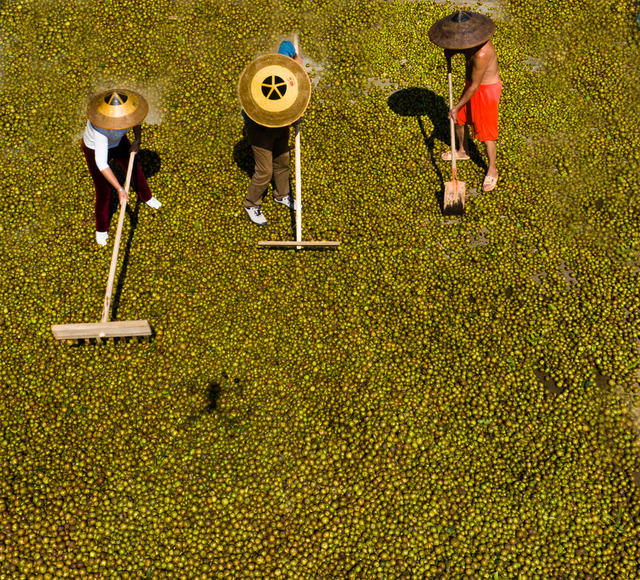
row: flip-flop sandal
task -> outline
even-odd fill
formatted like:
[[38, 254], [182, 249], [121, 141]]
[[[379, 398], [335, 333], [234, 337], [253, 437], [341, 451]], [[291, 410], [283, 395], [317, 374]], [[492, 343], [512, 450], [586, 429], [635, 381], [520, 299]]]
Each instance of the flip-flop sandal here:
[[[452, 159], [452, 155], [450, 150], [446, 150], [442, 155], [442, 160], [449, 161], [453, 160]], [[471, 159], [468, 155], [464, 155], [460, 156], [456, 154], [456, 161], [465, 160]]]
[[483, 191], [485, 192], [489, 192], [493, 190], [496, 186], [498, 179], [498, 177], [492, 177], [487, 175], [484, 180], [483, 183]]

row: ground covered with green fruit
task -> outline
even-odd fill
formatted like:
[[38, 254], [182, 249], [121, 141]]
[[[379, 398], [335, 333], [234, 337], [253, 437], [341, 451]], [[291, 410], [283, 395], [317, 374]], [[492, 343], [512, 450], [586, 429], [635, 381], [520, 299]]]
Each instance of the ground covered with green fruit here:
[[[493, 10], [503, 84], [497, 190], [483, 194], [481, 158], [460, 165], [460, 176], [472, 192], [464, 218], [442, 218], [439, 198], [451, 167], [439, 159], [448, 141], [446, 68], [442, 52], [426, 40], [429, 26], [452, 10], [446, 2], [362, 0], [83, 0], [75, 2], [3, 0], [0, 4], [0, 297], [0, 576], [255, 577], [631, 578], [638, 573], [640, 500], [637, 406], [640, 241], [638, 184], [640, 36], [632, 1], [511, 0]], [[99, 320], [116, 220], [106, 249], [94, 243], [93, 187], [79, 146], [88, 96], [112, 86], [137, 89], [151, 101], [141, 153], [152, 191], [165, 205], [157, 212], [133, 202], [122, 240], [126, 269], [117, 282], [117, 319], [148, 319], [157, 334], [148, 342], [71, 345], [55, 343], [49, 325]], [[236, 93], [238, 75], [257, 53], [273, 51], [296, 30], [316, 87], [302, 127], [305, 238], [343, 241], [338, 251], [270, 251], [256, 248], [258, 239], [292, 239], [289, 211], [268, 199], [263, 206], [269, 226], [261, 231], [243, 218], [242, 205], [251, 169]], [[463, 88], [463, 62], [454, 60], [455, 92]]]

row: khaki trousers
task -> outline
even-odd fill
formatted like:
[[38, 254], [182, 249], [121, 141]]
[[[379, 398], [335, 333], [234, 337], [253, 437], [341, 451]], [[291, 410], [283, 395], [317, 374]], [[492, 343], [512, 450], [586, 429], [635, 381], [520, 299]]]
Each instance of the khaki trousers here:
[[252, 148], [255, 161], [255, 169], [244, 204], [247, 208], [260, 206], [265, 193], [270, 182], [274, 182], [274, 195], [279, 199], [286, 197], [290, 194], [289, 177], [289, 168], [290, 158], [288, 140], [289, 142], [289, 127], [275, 128], [269, 128], [258, 125], [248, 120], [245, 124], [247, 139]]

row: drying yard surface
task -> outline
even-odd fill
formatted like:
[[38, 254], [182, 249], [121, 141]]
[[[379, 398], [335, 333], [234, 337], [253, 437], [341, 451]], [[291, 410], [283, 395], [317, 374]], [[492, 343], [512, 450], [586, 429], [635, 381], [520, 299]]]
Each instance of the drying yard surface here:
[[[203, 577], [525, 577], [631, 578], [637, 573], [640, 496], [637, 426], [639, 219], [639, 36], [633, 2], [600, 0], [491, 3], [503, 84], [497, 190], [482, 194], [482, 156], [460, 163], [459, 174], [471, 191], [464, 218], [442, 218], [439, 202], [451, 168], [439, 158], [448, 145], [446, 65], [441, 52], [426, 39], [430, 25], [453, 9], [443, 2], [303, 0], [167, 0], [44, 2], [0, 2], [0, 250], [4, 259], [0, 283], [0, 575]], [[140, 153], [152, 191], [164, 204], [157, 213], [133, 201], [123, 237], [124, 268], [114, 296], [118, 320], [149, 319], [156, 334], [149, 342], [70, 345], [55, 342], [49, 325], [95, 319], [100, 310], [111, 250], [94, 243], [93, 187], [79, 146], [88, 96], [111, 85], [142, 91], [152, 105]], [[341, 240], [335, 252], [258, 250], [258, 239], [292, 239], [290, 215], [268, 198], [263, 207], [269, 226], [260, 231], [242, 218], [242, 203], [252, 167], [236, 96], [238, 75], [256, 54], [273, 50], [296, 30], [315, 85], [302, 132], [305, 239]], [[463, 62], [454, 59], [455, 91], [463, 89]]]

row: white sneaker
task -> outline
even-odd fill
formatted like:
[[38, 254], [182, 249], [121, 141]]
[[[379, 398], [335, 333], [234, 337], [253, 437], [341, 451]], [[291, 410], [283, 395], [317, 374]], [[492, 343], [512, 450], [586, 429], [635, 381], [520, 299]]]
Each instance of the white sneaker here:
[[278, 199], [274, 197], [274, 201], [277, 203], [284, 205], [290, 209], [290, 210], [294, 210], [295, 208], [295, 203], [293, 197], [289, 195], [283, 198], [279, 199]]
[[255, 224], [259, 226], [265, 226], [267, 222], [264, 216], [261, 211], [261, 207], [253, 207], [249, 208], [244, 208], [250, 220]]
[[151, 197], [146, 203], [148, 206], [154, 209], [159, 209], [162, 205], [160, 201], [156, 198], [155, 197]]
[[96, 231], [95, 234], [96, 241], [100, 246], [104, 246], [107, 244], [108, 232], [102, 232]]

